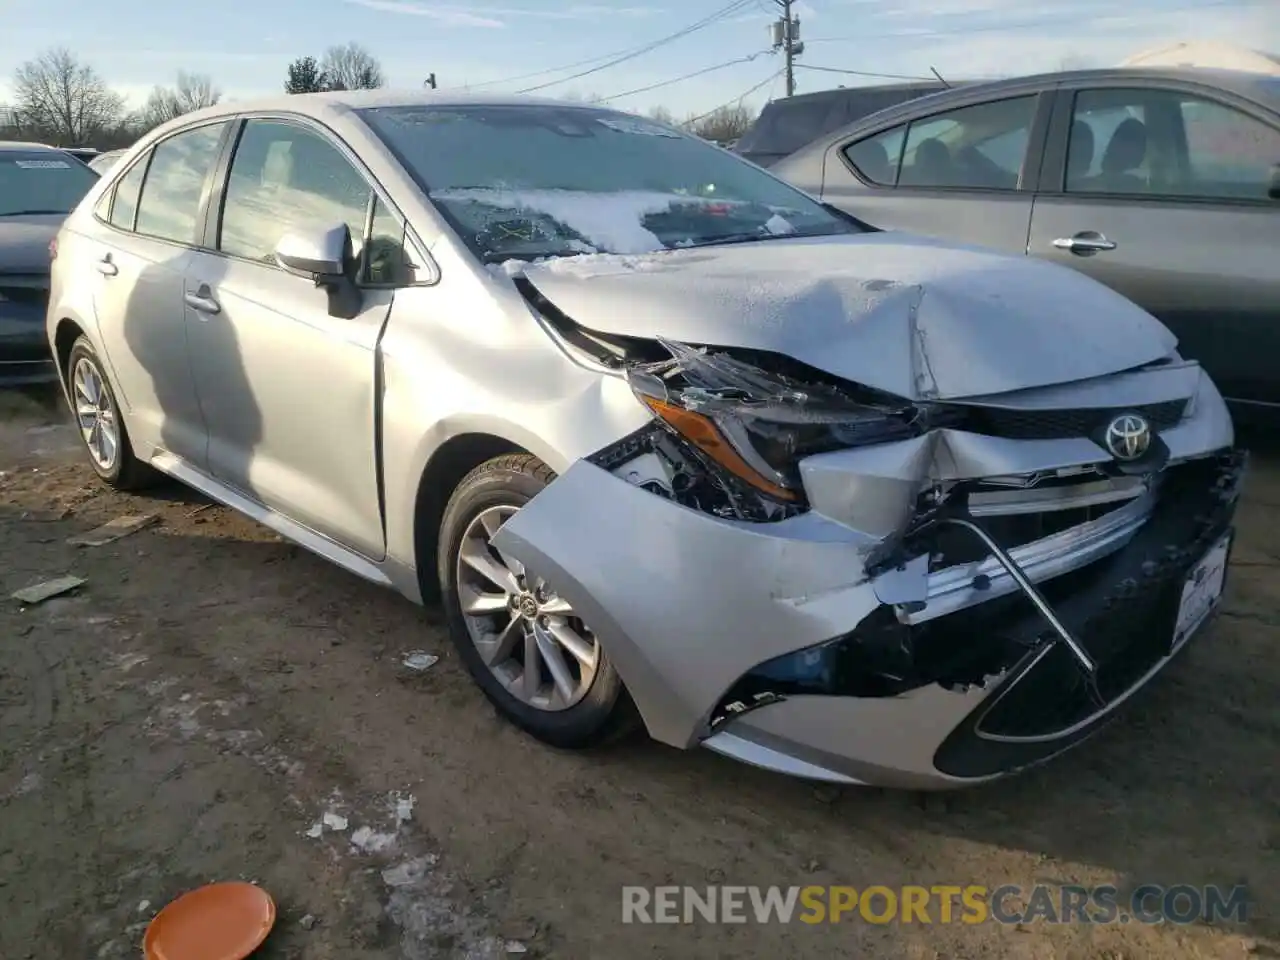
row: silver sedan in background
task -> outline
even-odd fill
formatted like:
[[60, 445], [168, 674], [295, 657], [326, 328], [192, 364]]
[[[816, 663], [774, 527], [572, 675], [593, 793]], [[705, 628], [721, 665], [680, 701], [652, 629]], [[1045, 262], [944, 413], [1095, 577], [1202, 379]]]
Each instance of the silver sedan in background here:
[[219, 105], [164, 125], [132, 148], [71, 217], [58, 237], [47, 332], [93, 468], [107, 484], [134, 490], [163, 472], [209, 494], [356, 574], [420, 601], [441, 598], [458, 654], [480, 688], [508, 718], [545, 742], [571, 748], [602, 742], [639, 721], [658, 740], [682, 748], [702, 745], [770, 769], [841, 782], [944, 788], [991, 779], [1043, 760], [1086, 738], [1165, 666], [1208, 619], [1220, 598], [1243, 462], [1222, 397], [1159, 321], [1102, 285], [1062, 267], [870, 228], [727, 152], [661, 124], [594, 106], [423, 93], [342, 93]]

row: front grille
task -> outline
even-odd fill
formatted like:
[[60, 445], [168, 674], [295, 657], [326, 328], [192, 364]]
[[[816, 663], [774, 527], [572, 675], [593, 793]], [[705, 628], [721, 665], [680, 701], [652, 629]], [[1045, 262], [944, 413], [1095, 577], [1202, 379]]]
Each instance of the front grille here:
[[1089, 436], [1104, 427], [1112, 417], [1124, 412], [1137, 412], [1147, 419], [1154, 430], [1163, 430], [1177, 425], [1183, 417], [1189, 401], [1185, 398], [1120, 409], [1091, 408], [1069, 409], [1033, 410], [985, 407], [969, 407], [966, 412], [965, 427], [969, 431], [1002, 438], [1023, 440], [1054, 439]]

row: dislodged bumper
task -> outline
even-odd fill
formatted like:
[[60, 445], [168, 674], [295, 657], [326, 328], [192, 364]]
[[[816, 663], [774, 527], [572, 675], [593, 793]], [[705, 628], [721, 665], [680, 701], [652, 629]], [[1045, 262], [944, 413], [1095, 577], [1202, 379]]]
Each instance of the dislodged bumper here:
[[[1128, 493], [1123, 483], [1072, 487], [1083, 502], [1105, 504], [1098, 516], [1023, 542], [1006, 553], [1016, 573], [1001, 567], [977, 531], [972, 557], [961, 552], [935, 570], [934, 558], [951, 556], [953, 543], [924, 544], [921, 562], [878, 568], [871, 561], [893, 537], [870, 521], [909, 510], [903, 495], [930, 479], [991, 478], [1008, 468], [1027, 473], [1108, 460], [1092, 440], [1024, 441], [943, 430], [913, 440], [821, 456], [802, 464], [811, 509], [770, 523], [732, 520], [667, 499], [590, 462], [577, 462], [501, 528], [493, 543], [543, 575], [595, 631], [617, 666], [652, 736], [677, 747], [704, 744], [759, 765], [807, 776], [905, 786], [953, 786], [998, 776], [1050, 757], [1087, 736], [1167, 662], [1190, 634], [1171, 639], [1187, 577], [1214, 566], [1200, 566], [1229, 533], [1243, 463], [1229, 448], [1232, 431], [1216, 391], [1204, 383], [1193, 413], [1161, 435], [1172, 458], [1157, 482]], [[970, 496], [966, 516], [1011, 510], [999, 492]], [[840, 495], [840, 474], [857, 497]]]

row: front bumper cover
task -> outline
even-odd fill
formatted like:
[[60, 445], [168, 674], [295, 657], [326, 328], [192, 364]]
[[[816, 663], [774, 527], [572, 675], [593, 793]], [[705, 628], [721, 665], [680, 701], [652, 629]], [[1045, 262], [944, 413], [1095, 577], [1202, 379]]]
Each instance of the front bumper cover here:
[[[682, 749], [699, 743], [766, 767], [824, 779], [918, 787], [950, 787], [992, 778], [1048, 758], [1086, 737], [1177, 652], [1158, 648], [1170, 632], [1144, 629], [1169, 612], [1170, 592], [1231, 523], [1245, 459], [1238, 453], [1199, 455], [1187, 447], [1221, 451], [1230, 441], [1230, 427], [1217, 402], [1203, 402], [1199, 414], [1165, 435], [1181, 462], [1169, 469], [1156, 504], [1119, 530], [1094, 555], [1066, 550], [1078, 563], [1050, 555], [1032, 579], [1064, 626], [1090, 650], [1097, 667], [1096, 689], [1071, 686], [1081, 677], [1075, 661], [1022, 591], [1006, 584], [932, 619], [904, 617], [901, 603], [879, 595], [865, 563], [880, 539], [814, 511], [767, 524], [729, 521], [656, 497], [588, 461], [577, 462], [498, 531], [494, 545], [539, 571], [595, 630], [622, 676], [652, 736]], [[1059, 459], [1072, 444], [996, 443], [971, 434], [947, 438], [951, 451], [974, 452], [979, 444], [1016, 455], [1020, 469], [1032, 457]], [[935, 675], [914, 676], [873, 655], [905, 644], [958, 654], [930, 658]], [[1127, 634], [1112, 627], [1131, 618], [1145, 627]], [[869, 450], [856, 456], [883, 459], [889, 451]], [[849, 658], [842, 687], [837, 660]], [[888, 477], [909, 471], [888, 463]]]

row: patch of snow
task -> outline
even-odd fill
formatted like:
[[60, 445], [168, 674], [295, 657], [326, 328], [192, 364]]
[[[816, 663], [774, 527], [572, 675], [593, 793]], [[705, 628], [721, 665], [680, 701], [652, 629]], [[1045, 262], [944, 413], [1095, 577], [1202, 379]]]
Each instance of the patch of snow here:
[[677, 194], [643, 191], [624, 191], [605, 193], [564, 190], [527, 190], [492, 188], [468, 188], [436, 191], [431, 194], [434, 200], [446, 202], [480, 202], [507, 209], [533, 211], [549, 216], [580, 234], [596, 247], [615, 253], [642, 253], [660, 250], [665, 247], [657, 236], [643, 226], [643, 217], [667, 210], [673, 203], [688, 202], [691, 198]]
[[664, 251], [640, 255], [600, 254], [558, 258], [538, 265], [539, 270], [545, 270], [554, 274], [584, 279], [596, 276], [605, 276], [658, 271], [665, 266], [670, 254]]
[[414, 807], [417, 799], [411, 795], [402, 795], [394, 792], [391, 796], [394, 807], [394, 816], [397, 826], [411, 820]]
[[311, 839], [318, 839], [322, 836], [324, 829], [323, 822], [317, 821], [305, 832], [305, 836]]
[[408, 652], [402, 660], [402, 665], [409, 669], [420, 672], [424, 671], [428, 669], [438, 662], [439, 657], [421, 650]]
[[322, 818], [322, 823], [327, 829], [338, 832], [343, 832], [347, 830], [349, 823], [348, 818], [332, 812], [326, 812]]
[[144, 899], [138, 904], [137, 911], [139, 913], [146, 913], [151, 906], [151, 901]]
[[124, 672], [128, 672], [137, 666], [147, 663], [149, 659], [148, 655], [137, 653], [128, 653], [119, 655], [114, 658], [114, 664], [116, 668]]
[[393, 888], [403, 887], [421, 883], [428, 875], [439, 859], [435, 854], [414, 858], [382, 871], [381, 876], [386, 885]]
[[794, 233], [796, 228], [787, 220], [783, 217], [775, 213], [764, 225], [766, 230], [771, 234], [776, 235], [788, 235]]
[[366, 825], [355, 830], [351, 835], [351, 845], [362, 853], [378, 853], [386, 851], [394, 847], [398, 836], [394, 833], [379, 833]]

